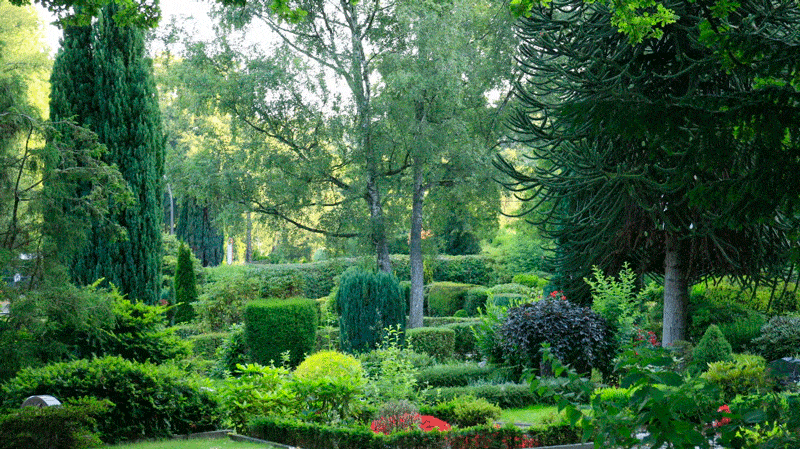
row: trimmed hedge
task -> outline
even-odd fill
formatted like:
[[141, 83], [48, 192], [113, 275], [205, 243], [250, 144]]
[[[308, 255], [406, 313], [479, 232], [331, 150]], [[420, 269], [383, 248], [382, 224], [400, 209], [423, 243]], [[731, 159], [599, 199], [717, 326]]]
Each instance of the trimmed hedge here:
[[462, 364], [456, 364], [436, 365], [421, 369], [416, 376], [418, 385], [431, 388], [446, 387], [460, 387], [467, 386], [478, 380], [490, 380], [496, 372], [496, 368], [491, 365], [480, 366], [476, 363]]
[[441, 361], [449, 359], [453, 357], [455, 346], [455, 338], [456, 334], [454, 329], [425, 327], [409, 329], [406, 332], [406, 337], [416, 352], [427, 354], [437, 360]]
[[428, 308], [428, 314], [431, 316], [453, 316], [455, 312], [465, 307], [466, 292], [475, 287], [474, 285], [468, 284], [449, 282], [434, 282], [426, 287], [426, 291]]
[[459, 396], [470, 395], [484, 399], [504, 409], [511, 408], [523, 408], [531, 405], [544, 404], [552, 404], [552, 398], [544, 398], [532, 391], [529, 384], [507, 383], [502, 384], [489, 384], [464, 387], [453, 387], [431, 388], [420, 393], [421, 400], [428, 402], [436, 402], [450, 400]]
[[209, 333], [190, 336], [188, 339], [191, 343], [194, 355], [203, 357], [209, 359], [215, 359], [217, 351], [230, 336], [230, 332], [215, 332], [213, 333]]
[[478, 316], [478, 309], [485, 310], [486, 304], [489, 294], [489, 289], [485, 287], [475, 287], [468, 290], [465, 294], [464, 310], [466, 311], [469, 316]]
[[110, 410], [97, 418], [98, 427], [102, 440], [106, 443], [149, 438], [162, 438], [177, 434], [215, 430], [220, 422], [218, 405], [212, 396], [187, 380], [185, 373], [174, 367], [133, 362], [116, 356], [95, 359], [51, 364], [38, 369], [25, 368], [2, 386], [3, 408], [17, 408], [29, 395], [51, 395], [64, 402], [85, 397], [110, 400], [114, 405]]
[[442, 327], [450, 324], [463, 323], [473, 323], [477, 321], [475, 318], [465, 317], [439, 317], [423, 316], [423, 327]]
[[[271, 417], [260, 417], [250, 421], [248, 436], [290, 446], [301, 447], [305, 449], [383, 449], [387, 447], [399, 449], [439, 449], [443, 447], [454, 449], [480, 449], [561, 445], [580, 442], [579, 431], [564, 424], [557, 424], [538, 429], [529, 429], [525, 431], [513, 426], [498, 428], [491, 426], [483, 426], [455, 429], [445, 432], [424, 432], [420, 431], [400, 432], [391, 435], [375, 434], [367, 426], [357, 427], [336, 427]], [[523, 445], [523, 437], [528, 443]]]
[[475, 335], [472, 327], [478, 325], [479, 321], [468, 321], [470, 322], [454, 323], [446, 325], [443, 328], [451, 329], [455, 332], [454, 353], [456, 358], [464, 360], [474, 357], [477, 353], [477, 349]]
[[314, 300], [301, 298], [282, 300], [260, 300], [248, 304], [245, 310], [245, 336], [251, 359], [255, 362], [264, 365], [268, 365], [272, 362], [280, 364], [281, 354], [288, 350], [290, 354], [290, 365], [297, 366], [304, 358], [306, 353], [310, 352], [314, 347], [318, 322], [317, 304]]

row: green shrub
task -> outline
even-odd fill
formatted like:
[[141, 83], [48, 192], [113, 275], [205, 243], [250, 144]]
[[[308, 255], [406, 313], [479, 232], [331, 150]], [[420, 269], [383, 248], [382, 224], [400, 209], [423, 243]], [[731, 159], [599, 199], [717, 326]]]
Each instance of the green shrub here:
[[592, 396], [593, 400], [598, 400], [605, 403], [611, 402], [616, 403], [628, 403], [631, 392], [628, 388], [605, 387], [603, 388], [599, 388], [594, 391]]
[[350, 418], [365, 392], [366, 382], [365, 373], [359, 361], [352, 356], [334, 351], [323, 351], [307, 357], [295, 370], [291, 388], [295, 391], [301, 408], [301, 412], [306, 419], [326, 422], [332, 419], [336, 420]]
[[211, 377], [224, 378], [237, 371], [237, 365], [245, 365], [251, 362], [243, 325], [238, 324], [231, 326], [228, 336], [217, 350], [215, 363], [211, 371]]
[[471, 395], [462, 395], [446, 401], [441, 402], [433, 407], [423, 407], [421, 412], [426, 415], [432, 415], [447, 422], [452, 425], [456, 425], [460, 427], [468, 427], [493, 424], [494, 421], [500, 417], [502, 409], [483, 398], [477, 398]]
[[494, 275], [492, 267], [494, 260], [484, 255], [463, 255], [461, 256], [440, 256], [435, 259], [433, 265], [433, 279], [436, 281], [483, 285], [493, 285]]
[[431, 316], [452, 316], [457, 310], [465, 308], [465, 298], [466, 292], [474, 285], [449, 282], [434, 282], [426, 287], [426, 292], [428, 307], [428, 314]]
[[242, 323], [244, 319], [244, 308], [247, 303], [261, 298], [260, 280], [251, 274], [246, 266], [230, 266], [226, 265], [207, 270], [207, 279], [200, 292], [197, 311], [203, 328], [209, 331], [224, 331], [234, 324]]
[[502, 383], [500, 384], [478, 384], [465, 387], [449, 387], [431, 388], [421, 392], [420, 400], [426, 403], [437, 403], [453, 399], [460, 396], [469, 395], [484, 399], [504, 409], [509, 408], [523, 408], [532, 405], [547, 403], [553, 403], [552, 398], [542, 398], [532, 390], [529, 383]]
[[477, 321], [476, 318], [464, 317], [439, 317], [423, 316], [423, 327], [444, 327], [451, 324], [464, 323], [473, 323]]
[[709, 363], [707, 371], [701, 376], [721, 388], [723, 395], [723, 401], [727, 403], [733, 400], [738, 395], [746, 395], [751, 394], [760, 395], [766, 393], [770, 387], [764, 358], [759, 356], [744, 354], [735, 354], [732, 361], [722, 361]]
[[231, 335], [227, 332], [216, 332], [214, 333], [209, 333], [192, 336], [188, 339], [191, 344], [194, 355], [210, 359], [215, 359], [218, 350]]
[[749, 352], [756, 352], [757, 349], [752, 341], [761, 335], [761, 328], [767, 321], [765, 316], [756, 312], [752, 312], [746, 316], [729, 323], [719, 323], [718, 326], [723, 334], [730, 344], [734, 353]]
[[692, 355], [694, 368], [704, 372], [710, 363], [724, 361], [722, 362], [732, 361], [732, 350], [731, 346], [725, 338], [717, 325], [710, 325], [694, 349]]
[[468, 313], [463, 309], [459, 309], [452, 315], [455, 317], [464, 318], [469, 317]]
[[98, 417], [98, 429], [104, 442], [111, 443], [129, 439], [156, 438], [201, 431], [215, 430], [219, 422], [216, 402], [210, 394], [185, 378], [185, 373], [174, 367], [134, 362], [117, 357], [106, 357], [90, 360], [81, 360], [51, 364], [39, 369], [23, 369], [14, 378], [3, 384], [3, 407], [15, 408], [31, 395], [49, 394], [64, 402], [88, 396], [111, 401], [114, 405], [108, 412]]
[[413, 364], [418, 355], [411, 344], [403, 346], [402, 335], [399, 329], [389, 328], [379, 348], [370, 353], [375, 359], [367, 361], [370, 395], [378, 400], [386, 401], [408, 399], [414, 397], [417, 380], [418, 367]]
[[373, 273], [355, 267], [347, 270], [342, 275], [336, 298], [336, 308], [340, 318], [340, 336], [341, 348], [348, 353], [366, 352], [377, 347], [383, 337], [384, 329], [397, 325], [401, 330], [405, 328], [406, 312], [406, 305], [396, 278], [383, 272]]
[[107, 412], [113, 404], [108, 401], [84, 400], [78, 402], [57, 407], [26, 407], [16, 410], [5, 416], [0, 416], [0, 449], [80, 449], [100, 446], [101, 442], [97, 434], [93, 431], [96, 424], [95, 417]]
[[175, 306], [173, 318], [175, 323], [190, 322], [196, 315], [192, 304], [198, 300], [198, 295], [195, 272], [191, 257], [191, 250], [181, 242], [178, 252], [177, 263], [174, 280], [174, 294]]
[[530, 288], [535, 292], [540, 292], [548, 285], [549, 281], [545, 278], [539, 276], [535, 274], [518, 274], [513, 276], [512, 282], [516, 284], [520, 284]]
[[593, 267], [594, 279], [583, 279], [591, 287], [592, 301], [592, 309], [607, 321], [612, 329], [618, 345], [625, 345], [632, 342], [637, 332], [644, 324], [645, 316], [642, 304], [635, 291], [636, 275], [626, 262], [619, 273], [618, 280], [611, 276], [605, 276], [602, 270], [597, 265]]
[[491, 365], [480, 366], [476, 363], [463, 363], [459, 364], [452, 364], [436, 365], [420, 370], [417, 376], [418, 383], [429, 388], [466, 386], [479, 380], [485, 380], [491, 377], [495, 371], [495, 367]]
[[441, 361], [449, 359], [453, 357], [455, 345], [455, 333], [454, 329], [422, 327], [407, 330], [407, 338], [416, 351], [429, 355], [435, 359]]
[[530, 296], [522, 294], [516, 293], [497, 293], [490, 296], [487, 302], [499, 307], [510, 307], [514, 304], [518, 304], [527, 301], [525, 300], [530, 300]]
[[478, 310], [484, 308], [489, 295], [487, 287], [475, 287], [468, 290], [465, 294], [464, 306], [463, 307], [469, 316], [475, 316], [478, 314]]
[[297, 401], [289, 383], [290, 373], [285, 367], [266, 367], [256, 364], [238, 365], [235, 372], [235, 376], [226, 379], [220, 392], [221, 408], [226, 418], [237, 432], [243, 432], [247, 427], [248, 420], [255, 416], [294, 416], [298, 409]]
[[496, 285], [488, 289], [488, 292], [492, 295], [497, 296], [503, 294], [518, 295], [526, 298], [530, 298], [534, 297], [534, 291], [529, 287], [521, 284], [515, 283], [505, 283]]
[[251, 359], [257, 363], [264, 365], [280, 361], [282, 352], [289, 351], [289, 363], [293, 366], [297, 366], [314, 346], [318, 321], [317, 307], [314, 300], [299, 298], [281, 300], [260, 300], [248, 304], [245, 310], [245, 335]]
[[800, 317], [780, 316], [771, 318], [761, 329], [761, 335], [752, 342], [758, 351], [766, 360], [771, 361], [800, 354]]
[[454, 323], [443, 326], [444, 328], [451, 329], [455, 332], [454, 351], [454, 355], [456, 358], [464, 360], [475, 356], [477, 352], [476, 342], [474, 333], [472, 329], [480, 322], [476, 320], [472, 320], [468, 322]]
[[611, 370], [611, 363], [617, 351], [616, 341], [608, 324], [604, 319], [589, 309], [574, 304], [566, 300], [554, 299], [543, 299], [537, 302], [525, 304], [509, 309], [500, 331], [503, 356], [510, 364], [538, 369], [541, 361], [540, 351], [542, 343], [549, 343], [552, 351], [562, 362], [567, 363], [581, 373], [590, 373], [592, 368], [596, 368], [606, 376]]

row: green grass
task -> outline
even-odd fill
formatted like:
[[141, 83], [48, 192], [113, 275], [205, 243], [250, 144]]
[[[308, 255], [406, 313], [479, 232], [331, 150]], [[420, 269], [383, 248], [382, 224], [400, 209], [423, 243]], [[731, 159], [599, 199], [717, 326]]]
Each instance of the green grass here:
[[256, 443], [240, 442], [236, 442], [227, 438], [220, 438], [216, 439], [166, 440], [158, 441], [102, 446], [106, 449], [260, 449], [267, 447]]
[[533, 405], [525, 408], [517, 409], [504, 409], [501, 414], [500, 421], [511, 423], [523, 423], [535, 426], [559, 421], [564, 417], [559, 415], [558, 410], [556, 406], [542, 405]]

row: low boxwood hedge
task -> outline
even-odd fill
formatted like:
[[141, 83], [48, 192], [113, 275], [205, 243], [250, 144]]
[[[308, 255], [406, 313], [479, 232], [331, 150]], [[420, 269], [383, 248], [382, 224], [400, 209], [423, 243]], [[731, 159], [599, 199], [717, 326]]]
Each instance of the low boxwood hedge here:
[[248, 436], [290, 446], [301, 447], [305, 449], [328, 449], [332, 448], [345, 449], [439, 449], [443, 447], [454, 449], [477, 449], [548, 446], [561, 445], [580, 442], [579, 431], [563, 423], [540, 428], [522, 430], [513, 426], [498, 428], [491, 426], [479, 426], [460, 429], [456, 428], [446, 432], [424, 432], [420, 431], [400, 432], [389, 435], [375, 434], [366, 426], [336, 427], [274, 417], [259, 417], [250, 421]]

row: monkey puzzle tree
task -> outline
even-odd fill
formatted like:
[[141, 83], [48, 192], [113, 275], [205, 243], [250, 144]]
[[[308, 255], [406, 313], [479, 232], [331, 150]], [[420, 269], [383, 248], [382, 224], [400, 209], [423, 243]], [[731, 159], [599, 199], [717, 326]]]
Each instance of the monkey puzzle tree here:
[[798, 228], [794, 218], [800, 180], [795, 174], [800, 165], [800, 97], [797, 74], [800, 70], [800, 9], [792, 0], [752, 1], [730, 4], [707, 0], [695, 1], [670, 0], [663, 5], [675, 13], [676, 22], [663, 25], [661, 36], [645, 38], [639, 43], [618, 31], [614, 13], [602, 4], [571, 0], [559, 0], [532, 9], [530, 16], [519, 21], [518, 32], [522, 40], [519, 61], [528, 78], [517, 87], [521, 105], [511, 124], [519, 140], [529, 145], [535, 164], [514, 166], [500, 158], [496, 164], [511, 177], [506, 185], [535, 207], [546, 206], [539, 224], [560, 245], [554, 260], [564, 279], [573, 279], [572, 289], [595, 265], [617, 271], [625, 260], [633, 260], [642, 272], [664, 273], [664, 344], [685, 338], [688, 286], [702, 277], [715, 274], [760, 276], [765, 268], [786, 261], [792, 246], [789, 234]]

